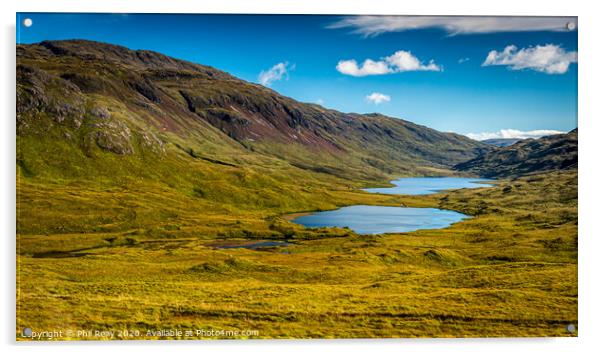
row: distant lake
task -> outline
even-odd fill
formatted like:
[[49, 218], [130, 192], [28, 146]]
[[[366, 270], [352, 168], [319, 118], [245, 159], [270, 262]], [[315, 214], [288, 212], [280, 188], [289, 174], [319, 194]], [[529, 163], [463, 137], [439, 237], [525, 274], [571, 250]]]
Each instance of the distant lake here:
[[334, 210], [314, 213], [296, 218], [293, 222], [309, 227], [348, 227], [359, 234], [375, 234], [407, 232], [423, 229], [434, 229], [443, 228], [469, 217], [458, 212], [433, 208], [416, 208], [381, 206], [355, 205]]
[[395, 185], [395, 187], [383, 188], [368, 188], [363, 190], [373, 193], [386, 194], [424, 195], [427, 194], [431, 194], [451, 189], [474, 188], [491, 187], [491, 185], [483, 182], [491, 182], [491, 179], [479, 178], [442, 177], [418, 177], [416, 178], [401, 178], [390, 182]]

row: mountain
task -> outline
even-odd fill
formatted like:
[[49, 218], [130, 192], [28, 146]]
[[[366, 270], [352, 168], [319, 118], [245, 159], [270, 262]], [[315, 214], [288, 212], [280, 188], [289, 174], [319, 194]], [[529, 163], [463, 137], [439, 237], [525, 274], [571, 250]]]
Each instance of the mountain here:
[[432, 174], [492, 150], [492, 146], [452, 133], [444, 133], [403, 120], [376, 114], [343, 113], [313, 104], [301, 103], [260, 85], [244, 81], [214, 68], [172, 58], [156, 52], [128, 49], [117, 45], [81, 40], [64, 40], [17, 46], [17, 111], [18, 165], [27, 175], [82, 176], [96, 177], [105, 172], [110, 176], [132, 174], [155, 175], [141, 159], [156, 163], [174, 158], [194, 160], [224, 166], [278, 166], [282, 164], [299, 169], [355, 180], [383, 180], [393, 175]]
[[524, 139], [508, 138], [498, 138], [496, 139], [490, 139], [482, 140], [482, 142], [488, 144], [499, 147], [506, 147], [514, 144]]
[[578, 131], [575, 129], [568, 133], [549, 136], [536, 139], [530, 139], [521, 141], [509, 146], [488, 153], [463, 163], [457, 164], [454, 168], [459, 171], [470, 172], [485, 177], [501, 177], [516, 176], [531, 173], [572, 169], [576, 169], [578, 161]]

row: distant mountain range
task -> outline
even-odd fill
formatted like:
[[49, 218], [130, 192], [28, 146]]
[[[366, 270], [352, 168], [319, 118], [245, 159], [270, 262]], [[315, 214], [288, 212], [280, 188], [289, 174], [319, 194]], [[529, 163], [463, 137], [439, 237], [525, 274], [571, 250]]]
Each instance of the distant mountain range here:
[[515, 144], [515, 143], [523, 140], [524, 139], [512, 138], [496, 138], [494, 139], [490, 139], [482, 140], [483, 143], [485, 143], [499, 147], [504, 147], [509, 146]]
[[[17, 133], [20, 139], [19, 164], [33, 175], [52, 169], [58, 174], [83, 173], [82, 159], [98, 159], [98, 164], [116, 162], [115, 157], [155, 153], [160, 159], [175, 155], [229, 165], [244, 165], [242, 158], [251, 154], [270, 157], [299, 168], [349, 179], [373, 180], [386, 178], [392, 174], [431, 174], [495, 150], [493, 146], [453, 133], [445, 133], [406, 121], [377, 114], [343, 113], [314, 104], [301, 103], [260, 85], [244, 81], [217, 69], [172, 58], [159, 53], [141, 50], [134, 51], [121, 46], [82, 40], [66, 40], [17, 46]], [[43, 157], [50, 152], [72, 156], [68, 165], [56, 159]]]
[[576, 169], [578, 164], [578, 131], [575, 129], [568, 133], [548, 136], [537, 139], [527, 139], [499, 149], [462, 163], [456, 165], [455, 169], [460, 171], [473, 173], [485, 177], [508, 177], [540, 172], [572, 169]]

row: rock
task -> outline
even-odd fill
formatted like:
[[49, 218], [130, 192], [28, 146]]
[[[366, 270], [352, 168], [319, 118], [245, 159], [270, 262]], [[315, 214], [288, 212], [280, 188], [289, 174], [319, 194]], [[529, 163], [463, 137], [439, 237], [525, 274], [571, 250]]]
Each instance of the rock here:
[[152, 151], [161, 153], [165, 153], [165, 149], [163, 141], [158, 138], [154, 133], [150, 132], [143, 132], [142, 137], [142, 145], [147, 148], [150, 148]]
[[95, 117], [103, 119], [107, 119], [110, 118], [111, 114], [110, 113], [106, 107], [95, 107], [90, 110], [90, 114]]
[[121, 155], [128, 155], [133, 153], [133, 147], [131, 141], [131, 131], [124, 123], [117, 121], [111, 122], [104, 122], [95, 126], [99, 129], [94, 134], [94, 140], [97, 146], [105, 150]]

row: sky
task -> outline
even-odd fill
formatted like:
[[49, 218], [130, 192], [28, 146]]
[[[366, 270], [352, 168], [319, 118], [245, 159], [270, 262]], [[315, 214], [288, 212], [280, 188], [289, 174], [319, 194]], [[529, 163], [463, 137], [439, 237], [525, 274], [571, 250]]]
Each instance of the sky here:
[[[122, 45], [132, 49], [145, 49], [220, 69], [245, 80], [262, 84], [282, 94], [303, 102], [315, 103], [344, 112], [368, 113], [375, 112], [404, 119], [442, 131], [464, 134], [476, 139], [536, 137], [575, 129], [577, 124], [577, 19], [555, 17], [468, 17], [276, 15], [104, 14], [18, 13], [17, 18], [17, 44], [63, 39], [87, 39]], [[25, 19], [31, 19], [31, 26], [25, 26]]]

